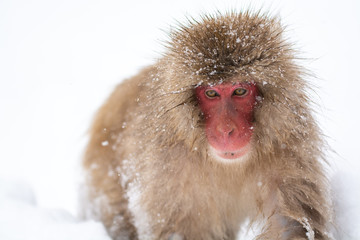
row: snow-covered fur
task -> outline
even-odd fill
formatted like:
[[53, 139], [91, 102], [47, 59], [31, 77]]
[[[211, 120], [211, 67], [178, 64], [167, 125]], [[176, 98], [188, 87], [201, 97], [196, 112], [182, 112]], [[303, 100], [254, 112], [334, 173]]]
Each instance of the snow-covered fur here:
[[[89, 188], [88, 197], [91, 207], [85, 211], [103, 221], [113, 239], [235, 239], [241, 223], [247, 220], [263, 224], [262, 231], [256, 239], [328, 239], [326, 227], [331, 218], [327, 199], [327, 184], [322, 168], [322, 154], [323, 142], [317, 126], [312, 116], [307, 95], [308, 87], [304, 79], [303, 70], [295, 62], [291, 46], [283, 38], [283, 29], [277, 20], [268, 16], [246, 12], [204, 16], [200, 21], [192, 20], [171, 32], [166, 54], [155, 64], [119, 85], [98, 113], [90, 132], [91, 136], [84, 161], [84, 167], [87, 171]], [[254, 133], [251, 141], [252, 149], [248, 160], [241, 163], [223, 164], [215, 160], [208, 153], [208, 146], [204, 131], [204, 120], [193, 91], [198, 85], [218, 84], [223, 82], [255, 82], [261, 94], [255, 112]]]

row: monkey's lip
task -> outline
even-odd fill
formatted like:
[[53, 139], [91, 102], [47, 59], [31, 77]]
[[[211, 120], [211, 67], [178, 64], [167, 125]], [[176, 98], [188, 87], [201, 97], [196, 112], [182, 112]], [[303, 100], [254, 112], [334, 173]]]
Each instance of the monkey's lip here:
[[218, 150], [211, 146], [210, 145], [210, 150], [212, 153], [218, 160], [223, 161], [229, 162], [229, 159], [232, 163], [234, 161], [241, 160], [246, 156], [250, 149], [250, 145], [248, 143], [247, 145], [243, 147], [240, 149], [233, 151], [222, 150]]

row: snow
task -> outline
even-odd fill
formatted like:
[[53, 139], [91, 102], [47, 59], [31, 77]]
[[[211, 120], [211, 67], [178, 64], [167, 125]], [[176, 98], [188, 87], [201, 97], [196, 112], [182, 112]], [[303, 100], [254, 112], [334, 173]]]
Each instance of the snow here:
[[35, 197], [30, 187], [25, 183], [11, 182], [0, 180], [0, 239], [7, 240], [46, 240], [50, 239], [57, 240], [76, 240], [80, 239], [95, 240], [110, 240], [103, 226], [99, 223], [92, 221], [80, 221], [73, 216], [68, 211], [61, 209], [48, 209], [37, 206]]
[[359, 239], [360, 233], [360, 206], [359, 202], [360, 196], [359, 179], [358, 168], [353, 170], [343, 170], [336, 173], [332, 179], [333, 193], [333, 198], [336, 211], [337, 226], [338, 230], [335, 235], [337, 239]]
[[127, 195], [129, 200], [128, 205], [128, 207], [134, 218], [134, 224], [137, 230], [139, 239], [149, 240], [154, 239], [152, 235], [149, 219], [148, 215], [147, 214], [144, 210], [141, 205], [141, 198], [142, 194], [141, 189], [141, 185], [138, 181], [134, 181], [134, 182], [129, 183], [129, 190], [127, 191]]
[[305, 228], [307, 232], [306, 231], [306, 235], [308, 239], [309, 240], [314, 240], [314, 234], [315, 236], [313, 229], [312, 229], [308, 219], [307, 218], [303, 218], [298, 220], [300, 221], [298, 222], [302, 223], [303, 227], [304, 228]]
[[[118, 82], [134, 74], [141, 68], [154, 62], [163, 48], [157, 41], [165, 39], [163, 31], [169, 29], [169, 24], [175, 24], [174, 19], [184, 20], [186, 15], [197, 16], [205, 12], [212, 12], [216, 9], [227, 10], [251, 4], [251, 9], [269, 8], [275, 13], [280, 13], [283, 22], [288, 26], [288, 34], [307, 58], [316, 59], [307, 61], [308, 67], [320, 78], [313, 82], [316, 88], [314, 99], [321, 107], [317, 109], [317, 119], [328, 138], [329, 145], [336, 153], [329, 151], [330, 175], [336, 214], [336, 239], [360, 240], [360, 174], [359, 140], [360, 132], [360, 114], [358, 110], [360, 84], [358, 70], [360, 50], [360, 2], [356, 0], [333, 1], [323, 0], [316, 1], [306, 0], [241, 1], [242, 6], [236, 0], [185, 0], [176, 2], [163, 0], [122, 2], [114, 0], [65, 0], [60, 2], [43, 0], [0, 0], [0, 204], [0, 240], [49, 239], [109, 239], [100, 223], [79, 220], [77, 216], [79, 184], [81, 180], [80, 162], [87, 139], [86, 132], [96, 111]], [[137, 194], [134, 187], [133, 203], [136, 211]], [[242, 239], [252, 239], [252, 233], [247, 233]]]

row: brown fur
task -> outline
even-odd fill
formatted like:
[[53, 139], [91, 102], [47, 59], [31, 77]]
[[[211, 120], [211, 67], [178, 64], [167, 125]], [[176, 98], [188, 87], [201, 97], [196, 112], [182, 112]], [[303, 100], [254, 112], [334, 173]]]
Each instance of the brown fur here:
[[[88, 198], [91, 206], [86, 208], [87, 215], [94, 215], [102, 221], [114, 239], [194, 239], [234, 239], [241, 223], [248, 217], [253, 222], [260, 221], [264, 223], [263, 231], [256, 239], [313, 239], [327, 239], [326, 226], [329, 219], [329, 206], [326, 200], [326, 181], [321, 165], [323, 143], [309, 107], [309, 101], [305, 93], [308, 87], [303, 78], [302, 68], [296, 65], [291, 48], [282, 37], [283, 29], [277, 20], [265, 15], [247, 13], [204, 16], [201, 22], [191, 21], [170, 34], [171, 40], [168, 45], [168, 52], [156, 63], [118, 86], [98, 113], [90, 133], [91, 137], [83, 163], [88, 175]], [[194, 96], [194, 88], [200, 84], [215, 84], [228, 81], [251, 81], [256, 83], [262, 96], [256, 109], [251, 156], [245, 163], [225, 164], [216, 161], [208, 154], [202, 116]]]

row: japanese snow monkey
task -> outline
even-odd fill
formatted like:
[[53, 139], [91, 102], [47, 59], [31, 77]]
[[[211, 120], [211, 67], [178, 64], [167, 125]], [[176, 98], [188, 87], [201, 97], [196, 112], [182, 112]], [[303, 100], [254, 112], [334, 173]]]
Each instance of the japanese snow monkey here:
[[330, 220], [330, 205], [327, 200], [328, 188], [323, 166], [323, 143], [319, 129], [312, 115], [307, 94], [308, 87], [301, 67], [294, 62], [294, 52], [283, 37], [283, 28], [276, 18], [256, 13], [232, 13], [203, 16], [200, 21], [191, 20], [170, 33], [170, 38], [166, 52], [155, 64], [144, 69], [137, 75], [121, 83], [98, 112], [90, 132], [90, 139], [83, 163], [86, 173], [87, 192], [83, 215], [101, 220], [113, 239], [190, 240], [235, 239], [241, 226], [245, 222], [260, 224], [261, 230], [256, 239], [272, 240], [281, 239], [330, 239], [327, 228]]

